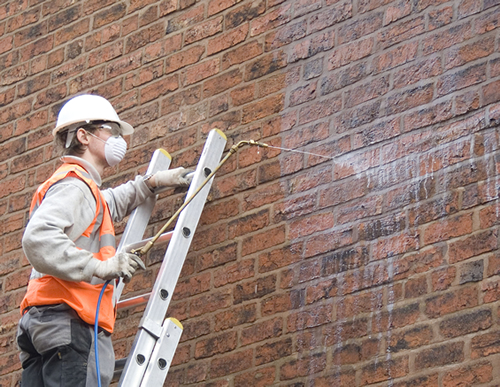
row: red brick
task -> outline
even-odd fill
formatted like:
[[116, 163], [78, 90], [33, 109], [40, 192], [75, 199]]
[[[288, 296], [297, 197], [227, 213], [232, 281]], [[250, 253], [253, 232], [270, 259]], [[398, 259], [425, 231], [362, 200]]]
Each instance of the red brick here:
[[286, 66], [287, 62], [286, 54], [282, 51], [276, 51], [266, 55], [250, 63], [245, 66], [245, 81], [250, 81], [264, 76], [274, 72]]
[[204, 97], [210, 97], [217, 94], [225, 91], [234, 87], [242, 82], [243, 76], [239, 69], [235, 69], [220, 75], [204, 82], [203, 87], [203, 93]]
[[288, 60], [291, 63], [297, 62], [297, 61], [311, 57], [321, 52], [327, 51], [334, 47], [335, 43], [335, 35], [333, 31], [326, 32], [316, 35], [311, 38], [296, 44], [292, 47], [291, 53]]
[[122, 58], [118, 60], [107, 65], [107, 75], [108, 79], [124, 74], [128, 72], [141, 66], [141, 61], [142, 53], [135, 53]]
[[444, 95], [449, 93], [475, 84], [480, 83], [486, 80], [486, 64], [479, 64], [456, 72], [452, 74], [446, 74], [442, 76], [439, 80], [437, 85], [437, 89], [438, 95]]
[[449, 288], [455, 280], [456, 274], [456, 269], [453, 265], [449, 267], [434, 271], [431, 276], [432, 284], [432, 290], [434, 291], [445, 290]]
[[193, 317], [198, 316], [217, 311], [224, 308], [231, 306], [232, 302], [230, 291], [226, 290], [222, 290], [218, 292], [213, 291], [208, 294], [204, 295], [192, 300], [190, 303], [190, 316]]
[[464, 214], [440, 221], [432, 224], [426, 227], [422, 230], [424, 235], [423, 240], [424, 244], [429, 244], [467, 234], [472, 233], [472, 214]]
[[269, 275], [266, 277], [261, 277], [253, 281], [248, 281], [241, 284], [236, 285], [233, 291], [234, 300], [234, 304], [237, 304], [250, 300], [263, 297], [263, 296], [273, 292], [276, 290], [276, 275]]
[[22, 28], [30, 24], [38, 22], [40, 18], [40, 8], [35, 8], [30, 10], [29, 10], [18, 15], [12, 18], [7, 20], [6, 27], [6, 32], [13, 32]]
[[159, 97], [175, 90], [179, 87], [179, 84], [177, 74], [172, 76], [166, 77], [160, 80], [150, 84], [142, 88], [140, 91], [141, 104], [158, 98]]
[[331, 115], [340, 110], [341, 106], [342, 100], [340, 96], [335, 96], [327, 99], [322, 99], [321, 101], [311, 104], [306, 107], [302, 108], [299, 112], [299, 123], [303, 124], [317, 120]]
[[282, 318], [277, 318], [269, 320], [263, 322], [255, 323], [250, 327], [246, 328], [241, 331], [240, 340], [242, 346], [243, 346], [277, 337], [281, 336], [283, 332], [283, 322]]
[[444, 102], [435, 104], [429, 107], [423, 108], [404, 116], [404, 131], [410, 131], [444, 121], [448, 119], [452, 116], [452, 100]]
[[68, 27], [64, 28], [56, 31], [54, 37], [54, 45], [57, 46], [64, 43], [68, 42], [89, 32], [90, 28], [90, 19], [83, 19]]
[[384, 23], [383, 21], [384, 26], [396, 21], [404, 17], [409, 15], [412, 11], [412, 4], [408, 1], [402, 0], [404, 1], [399, 2], [394, 5], [387, 8], [384, 15]]
[[[237, 375], [234, 380], [236, 385], [244, 386], [263, 387], [270, 385], [274, 382], [276, 372], [275, 367], [268, 367], [266, 368], [261, 368], [255, 371], [252, 371]], [[265, 350], [262, 351], [265, 352]]]
[[449, 24], [453, 21], [453, 7], [446, 7], [441, 9], [437, 9], [429, 11], [429, 30], [434, 30]]
[[173, 54], [166, 59], [165, 66], [165, 73], [167, 74], [175, 71], [186, 66], [193, 64], [198, 62], [205, 51], [205, 48], [202, 46], [194, 46], [183, 51]]
[[195, 355], [194, 355], [196, 359], [210, 357], [214, 355], [230, 351], [235, 349], [237, 342], [237, 333], [234, 331], [233, 331], [220, 334], [217, 336], [200, 341], [197, 342], [195, 348]]
[[421, 80], [431, 78], [442, 73], [441, 65], [441, 61], [440, 57], [435, 57], [427, 60], [423, 60], [419, 62], [414, 65], [410, 66], [396, 72], [394, 78], [394, 87], [399, 88], [404, 87], [417, 82]]
[[155, 60], [161, 58], [165, 57], [175, 52], [180, 50], [182, 46], [182, 34], [177, 34], [161, 41], [152, 44], [145, 47], [144, 52], [144, 56], [143, 58], [145, 62], [150, 62]]
[[367, 366], [363, 367], [361, 375], [361, 381], [362, 385], [380, 382], [390, 379], [406, 376], [409, 372], [409, 360], [407, 356], [400, 357], [380, 362], [376, 362]]
[[271, 51], [278, 48], [288, 45], [292, 42], [300, 39], [306, 36], [307, 25], [306, 20], [297, 23], [289, 26], [285, 26], [270, 33], [266, 35], [265, 40], [265, 51]]
[[334, 297], [337, 293], [337, 283], [336, 279], [332, 279], [328, 280], [322, 281], [314, 285], [309, 285], [306, 292], [306, 304], [311, 304], [319, 301], [324, 299], [328, 299]]
[[350, 386], [355, 385], [356, 381], [356, 374], [354, 370], [346, 370], [344, 371], [337, 371], [330, 375], [324, 376], [320, 376], [312, 377], [314, 381], [314, 387], [328, 387], [336, 385], [345, 386]]
[[344, 107], [349, 108], [370, 100], [381, 96], [387, 93], [389, 89], [389, 77], [382, 77], [356, 87], [345, 93], [345, 98]]
[[223, 18], [224, 17], [220, 16], [190, 28], [186, 31], [184, 40], [186, 45], [187, 45], [214, 35], [222, 31], [222, 26]]
[[425, 325], [423, 326], [417, 326], [417, 327], [402, 331], [399, 331], [391, 335], [388, 345], [388, 349], [391, 353], [396, 352], [403, 351], [408, 349], [413, 350], [428, 344], [433, 340], [434, 334], [431, 327]]
[[392, 114], [399, 113], [403, 111], [408, 110], [414, 107], [426, 104], [432, 101], [433, 97], [434, 89], [434, 84], [428, 84], [426, 85], [420, 86], [398, 93], [392, 95], [388, 97], [388, 114]]
[[257, 86], [257, 97], [260, 98], [276, 93], [285, 89], [287, 85], [297, 83], [300, 77], [296, 70], [299, 68], [297, 68], [288, 72], [281, 72], [275, 73], [270, 76], [265, 78], [258, 81]]
[[242, 123], [245, 124], [264, 118], [273, 114], [279, 113], [283, 109], [284, 103], [284, 94], [279, 94], [243, 107], [242, 116]]
[[477, 289], [473, 287], [461, 288], [456, 291], [452, 291], [431, 297], [426, 300], [426, 305], [425, 312], [429, 317], [434, 318], [447, 314], [473, 307], [478, 305], [478, 298]]
[[422, 369], [435, 367], [462, 362], [464, 358], [464, 342], [452, 342], [428, 349], [422, 351], [417, 354], [415, 360], [415, 367], [420, 370]]
[[302, 377], [317, 373], [323, 371], [326, 367], [326, 353], [318, 353], [316, 354], [312, 354], [306, 355], [298, 359], [294, 360], [288, 361], [280, 367], [280, 380], [290, 380], [295, 378]]
[[477, 234], [474, 234], [463, 239], [449, 244], [449, 263], [455, 263], [489, 251], [495, 250], [497, 247], [497, 236], [495, 232], [491, 231], [484, 231]]
[[235, 29], [225, 33], [218, 37], [209, 40], [207, 47], [207, 55], [212, 55], [228, 49], [244, 41], [248, 34], [248, 24], [245, 24], [240, 27], [235, 28]]
[[[176, 16], [170, 17], [167, 24], [166, 33], [169, 34], [171, 33], [187, 27], [192, 26], [204, 20], [205, 4], [201, 4], [198, 6], [192, 7]], [[165, 13], [163, 8], [161, 13]]]
[[14, 84], [19, 82], [27, 78], [29, 73], [29, 67], [26, 63], [12, 68], [2, 73], [0, 81], [3, 86]]
[[468, 44], [460, 47], [456, 47], [452, 48], [446, 52], [444, 61], [445, 65], [445, 69], [449, 69], [460, 66], [472, 61], [476, 60], [480, 58], [486, 57], [491, 54], [494, 50], [494, 41], [492, 38], [486, 37], [472, 44]]
[[207, 7], [208, 15], [209, 16], [213, 15], [231, 7], [239, 2], [238, 0], [210, 0]]
[[245, 104], [254, 100], [255, 96], [255, 85], [251, 84], [252, 85], [245, 86], [231, 91], [230, 95], [233, 106], [237, 106]]
[[305, 103], [312, 100], [316, 99], [316, 92], [317, 82], [313, 82], [305, 86], [301, 86], [293, 90], [290, 95], [290, 106], [294, 106]]
[[234, 352], [228, 355], [213, 359], [210, 364], [210, 375], [212, 378], [216, 378], [235, 373], [248, 369], [252, 367], [253, 349], [249, 349], [242, 351], [238, 352]]
[[34, 41], [43, 36], [47, 35], [48, 31], [48, 26], [46, 21], [36, 24], [16, 32], [14, 35], [14, 43], [15, 47], [20, 47], [26, 44]]
[[146, 45], [155, 42], [163, 36], [164, 32], [164, 27], [162, 22], [161, 22], [146, 28], [138, 31], [138, 32], [127, 37], [125, 47], [125, 53], [130, 53], [140, 49]]
[[244, 261], [238, 262], [231, 265], [227, 265], [220, 269], [214, 272], [214, 286], [218, 287], [237, 282], [241, 280], [253, 277], [255, 273], [254, 270], [255, 263], [253, 259], [249, 259]]
[[82, 16], [82, 8], [80, 4], [75, 5], [77, 6], [70, 7], [63, 10], [63, 11], [56, 14], [48, 19], [48, 27], [49, 33], [53, 31], [67, 25], [76, 20], [80, 19]]
[[162, 17], [172, 13], [176, 11], [177, 9], [177, 1], [175, 0], [165, 0], [160, 3], [160, 17]]
[[97, 68], [97, 69], [87, 72], [73, 79], [69, 83], [69, 94], [73, 95], [83, 90], [86, 90], [90, 88], [98, 85], [103, 83], [105, 79], [105, 68]]
[[469, 385], [486, 383], [493, 379], [493, 367], [491, 363], [487, 362], [483, 362], [465, 366], [464, 366], [450, 370], [444, 375], [443, 382], [443, 387], [449, 387], [456, 386], [461, 384], [465, 384]]
[[345, 20], [351, 18], [353, 13], [353, 9], [352, 2], [346, 0], [344, 1], [335, 1], [331, 4], [330, 8], [326, 9], [322, 12], [316, 13], [311, 16], [309, 21], [311, 33], [313, 33], [325, 29]]
[[493, 331], [484, 334], [478, 335], [472, 338], [471, 343], [471, 359], [477, 359], [483, 357], [489, 356], [500, 352], [499, 341], [499, 331]]
[[236, 49], [226, 51], [223, 55], [222, 60], [222, 66], [223, 70], [237, 64], [243, 63], [248, 60], [256, 57], [263, 53], [263, 49], [262, 45], [257, 41], [253, 41], [235, 48]]
[[255, 304], [248, 304], [225, 311], [219, 313], [214, 316], [214, 329], [216, 332], [219, 331], [233, 328], [236, 326], [255, 322], [257, 318], [257, 312]]
[[286, 23], [290, 20], [291, 6], [290, 4], [285, 4], [270, 12], [251, 21], [250, 28], [250, 36], [256, 36]]
[[422, 16], [418, 16], [411, 20], [405, 20], [400, 22], [389, 28], [382, 31], [377, 34], [377, 40], [379, 45], [383, 48], [389, 47], [393, 45], [404, 41], [409, 40], [414, 37], [419, 35], [425, 31], [425, 18]]
[[414, 42], [399, 46], [393, 49], [374, 58], [373, 65], [375, 73], [383, 72], [396, 67], [412, 61], [417, 57], [417, 50], [418, 46], [417, 42]]
[[439, 326], [441, 334], [445, 337], [450, 338], [458, 337], [490, 328], [493, 323], [491, 310], [483, 309], [484, 310], [475, 311], [471, 313], [465, 313], [443, 320]]
[[297, 291], [293, 290], [289, 292], [271, 296], [261, 301], [261, 312], [263, 316], [268, 316], [277, 314], [299, 308], [303, 305], [303, 291]]

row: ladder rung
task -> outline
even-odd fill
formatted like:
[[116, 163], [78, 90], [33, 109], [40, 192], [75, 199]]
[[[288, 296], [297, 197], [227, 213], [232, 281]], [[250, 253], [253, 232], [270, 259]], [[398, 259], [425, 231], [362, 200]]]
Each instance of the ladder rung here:
[[123, 300], [118, 302], [117, 305], [117, 309], [122, 309], [140, 305], [145, 304], [147, 303], [151, 295], [151, 293], [147, 293], [142, 295]]
[[119, 379], [124, 368], [127, 360], [127, 358], [125, 358], [121, 359], [115, 360], [115, 367], [113, 376], [113, 380]]
[[[125, 246], [124, 251], [129, 252], [132, 250], [136, 250], [141, 248], [145, 246], [149, 241], [153, 239], [153, 237], [151, 237]], [[173, 231], [170, 231], [163, 234], [162, 233], [156, 242], [156, 244], [157, 244], [168, 241], [170, 240], [173, 234]]]

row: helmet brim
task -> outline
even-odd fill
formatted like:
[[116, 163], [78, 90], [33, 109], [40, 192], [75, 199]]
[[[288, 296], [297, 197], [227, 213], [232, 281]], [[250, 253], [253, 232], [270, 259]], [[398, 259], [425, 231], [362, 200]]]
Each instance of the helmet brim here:
[[[57, 127], [53, 129], [52, 133], [55, 138], [58, 132], [61, 132], [65, 130], [70, 129], [82, 124], [87, 124], [93, 121], [102, 121], [102, 118], [96, 118], [94, 119], [82, 120], [78, 120], [67, 122], [63, 125], [55, 126]], [[116, 122], [120, 127], [123, 135], [129, 135], [134, 132], [134, 128], [128, 123], [124, 121], [118, 120], [120, 121], [109, 121], [112, 122]]]

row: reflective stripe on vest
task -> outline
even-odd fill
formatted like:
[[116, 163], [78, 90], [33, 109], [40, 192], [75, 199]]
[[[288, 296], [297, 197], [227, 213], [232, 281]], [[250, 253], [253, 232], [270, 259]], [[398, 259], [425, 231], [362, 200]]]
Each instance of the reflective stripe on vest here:
[[[34, 214], [43, 201], [45, 195], [51, 186], [65, 178], [70, 177], [78, 178], [86, 183], [90, 189], [96, 202], [96, 212], [90, 225], [78, 239], [74, 241], [76, 247], [93, 253], [94, 257], [100, 260], [107, 260], [116, 254], [114, 229], [108, 206], [98, 187], [87, 172], [80, 166], [73, 164], [63, 164], [51, 177], [38, 188], [33, 198], [30, 210], [30, 216]], [[33, 269], [29, 283], [27, 293], [21, 304], [21, 311], [30, 306], [66, 303], [75, 310], [82, 319], [93, 326], [98, 297], [103, 285], [84, 282], [66, 281], [52, 276], [39, 273]], [[99, 325], [111, 333], [113, 330], [116, 313], [112, 302], [113, 286], [108, 286], [104, 293], [99, 314]]]

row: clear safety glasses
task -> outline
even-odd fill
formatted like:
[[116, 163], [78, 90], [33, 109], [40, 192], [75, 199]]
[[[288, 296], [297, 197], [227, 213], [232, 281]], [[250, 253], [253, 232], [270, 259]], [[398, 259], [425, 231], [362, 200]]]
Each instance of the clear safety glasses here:
[[65, 148], [69, 148], [76, 132], [80, 128], [87, 130], [95, 130], [93, 131], [102, 130], [109, 132], [113, 137], [122, 137], [121, 129], [118, 123], [105, 121], [94, 121], [87, 124], [80, 126], [75, 127], [74, 129], [70, 129], [67, 136], [66, 141]]

